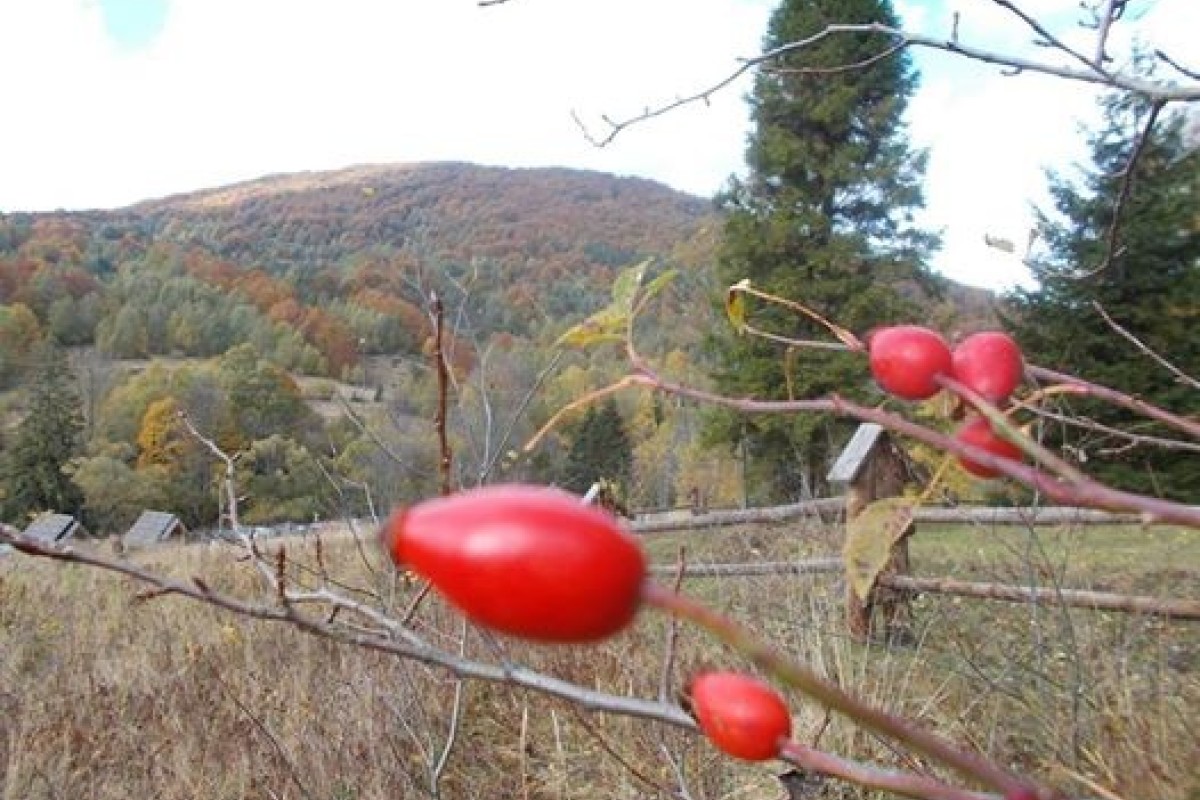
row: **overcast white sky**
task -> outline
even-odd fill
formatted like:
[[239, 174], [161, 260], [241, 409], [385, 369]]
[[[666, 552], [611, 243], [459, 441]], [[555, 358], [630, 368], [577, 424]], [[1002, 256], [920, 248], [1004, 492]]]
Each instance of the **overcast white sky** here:
[[[122, 206], [139, 200], [281, 172], [337, 168], [354, 164], [450, 159], [511, 166], [565, 165], [649, 177], [698, 195], [711, 196], [741, 165], [747, 129], [744, 82], [711, 100], [628, 130], [604, 150], [587, 143], [571, 118], [572, 109], [596, 126], [602, 113], [619, 118], [712, 84], [758, 50], [774, 0], [519, 0], [483, 9], [472, 0], [0, 0], [0, 85], [4, 85], [5, 119], [0, 141], [0, 211]], [[1003, 288], [1022, 278], [1017, 261], [982, 245], [984, 231], [1024, 241], [1032, 202], [1044, 202], [1044, 167], [1082, 157], [1078, 121], [1093, 114], [1095, 93], [1083, 86], [1034, 77], [1003, 77], [997, 69], [929, 52], [917, 54], [923, 86], [909, 108], [914, 144], [930, 148], [925, 224], [945, 231], [945, 245], [935, 264], [944, 274], [977, 285]], [[1024, 49], [1028, 37], [988, 0], [895, 0], [910, 30], [946, 35], [954, 10], [961, 12], [961, 40], [998, 49]], [[1200, 3], [1195, 0], [1132, 0], [1131, 10], [1143, 35], [1195, 67], [1199, 59]], [[1078, 0], [1028, 0], [1025, 6], [1070, 31]]]

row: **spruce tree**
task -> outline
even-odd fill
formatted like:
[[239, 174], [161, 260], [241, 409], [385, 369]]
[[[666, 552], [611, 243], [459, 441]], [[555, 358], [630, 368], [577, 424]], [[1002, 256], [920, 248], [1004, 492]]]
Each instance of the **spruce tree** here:
[[30, 388], [29, 410], [12, 435], [11, 445], [0, 462], [0, 479], [5, 485], [3, 516], [7, 520], [22, 521], [37, 512], [45, 511], [78, 514], [82, 503], [82, 493], [64, 469], [72, 459], [81, 454], [83, 420], [76, 380], [68, 365], [65, 352], [53, 343], [40, 345], [34, 352], [34, 360], [39, 365]]
[[[936, 240], [914, 228], [911, 214], [922, 203], [920, 185], [925, 156], [910, 149], [901, 118], [917, 80], [906, 54], [878, 58], [889, 42], [867, 34], [835, 35], [772, 61], [759, 72], [750, 100], [754, 127], [747, 148], [748, 177], [734, 181], [718, 201], [727, 218], [717, 277], [726, 285], [748, 278], [756, 287], [800, 302], [860, 334], [880, 324], [912, 320], [914, 311], [910, 300], [919, 284], [933, 285], [921, 262]], [[828, 460], [848, 435], [849, 423], [815, 415], [743, 417], [729, 412], [714, 412], [709, 419], [708, 438], [729, 443], [745, 458], [754, 501], [794, 499], [822, 489]], [[874, 393], [862, 357], [812, 348], [788, 354], [779, 345], [721, 330], [709, 339], [716, 384], [723, 393], [776, 399], [838, 393], [856, 398]], [[805, 39], [836, 23], [898, 23], [889, 0], [786, 0], [773, 12], [765, 42], [767, 51]], [[830, 337], [827, 331], [796, 314], [755, 304], [754, 323], [796, 338]]]
[[[1052, 174], [1050, 187], [1058, 215], [1041, 214], [1038, 231], [1049, 252], [1032, 265], [1037, 289], [1015, 293], [1013, 325], [1031, 361], [1078, 375], [1183, 414], [1193, 413], [1198, 406], [1196, 389], [1146, 355], [1105, 321], [1097, 306], [1150, 349], [1193, 378], [1200, 376], [1200, 221], [1195, 206], [1200, 193], [1200, 149], [1182, 141], [1182, 119], [1167, 117], [1146, 138], [1129, 183], [1112, 249], [1114, 212], [1126, 181], [1126, 167], [1150, 108], [1136, 98], [1113, 96], [1103, 101], [1103, 123], [1089, 136], [1090, 160], [1080, 181]], [[1086, 460], [1085, 469], [1121, 488], [1192, 502], [1200, 501], [1195, 453], [1145, 444], [1135, 446], [1099, 428], [1051, 424], [1046, 432], [1052, 442]], [[1179, 438], [1179, 434], [1140, 416], [1108, 404], [1061, 397], [1065, 413], [1140, 435]]]
[[587, 491], [595, 481], [604, 480], [615, 486], [622, 497], [627, 496], [628, 484], [632, 469], [632, 446], [622, 418], [615, 402], [610, 397], [598, 407], [590, 406], [580, 424], [567, 456], [563, 480], [565, 488], [581, 493]]

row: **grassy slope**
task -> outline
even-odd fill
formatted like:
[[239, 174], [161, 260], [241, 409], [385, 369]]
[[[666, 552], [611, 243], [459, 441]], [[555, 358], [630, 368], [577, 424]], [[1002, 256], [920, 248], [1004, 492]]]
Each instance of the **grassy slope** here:
[[[442, 741], [455, 686], [449, 676], [173, 599], [134, 602], [134, 585], [95, 572], [7, 558], [0, 572], [0, 797], [369, 798], [421, 796]], [[1090, 780], [1124, 797], [1195, 798], [1197, 737], [1192, 722], [1200, 706], [1200, 626], [1118, 615], [927, 597], [916, 603], [917, 646], [893, 650], [851, 644], [843, 635], [838, 581], [824, 578], [693, 579], [684, 588], [755, 626], [794, 656], [881, 703], [1082, 795]], [[441, 787], [446, 798], [617, 798], [661, 796], [647, 782], [674, 786], [666, 751], [681, 765], [693, 798], [779, 798], [776, 768], [730, 764], [693, 737], [642, 723], [580, 714], [565, 705], [501, 687], [470, 684], [463, 695], [466, 714]], [[1029, 530], [962, 528], [924, 530], [913, 544], [917, 572], [987, 579], [1061, 575], [1070, 586], [1125, 587], [1189, 597], [1200, 596], [1200, 536], [1175, 529], [1099, 528], [1037, 531], [1041, 555]], [[666, 623], [649, 613], [629, 633], [594, 649], [533, 649], [501, 643], [508, 656], [610, 692], [656, 695]], [[646, 544], [656, 561], [671, 562], [684, 544], [689, 562], [795, 558], [837, 552], [837, 532], [811, 524], [654, 536]], [[227, 552], [192, 547], [137, 557], [182, 575], [203, 575], [213, 584], [252, 593], [252, 575]], [[891, 749], [835, 720], [827, 729], [822, 711], [796, 702], [797, 736], [829, 748], [888, 763], [905, 764]], [[738, 658], [685, 629], [679, 638], [675, 680], [704, 664], [738, 665]], [[388, 575], [368, 576], [353, 546], [327, 547], [334, 572], [359, 585], [390, 586]], [[423, 633], [453, 647], [459, 625], [433, 602], [416, 620]], [[471, 635], [467, 651], [483, 659], [495, 658], [497, 645]], [[292, 559], [313, 561], [313, 548], [292, 543]], [[637, 767], [637, 775], [620, 765], [613, 753]], [[414, 589], [400, 588], [399, 608]]]

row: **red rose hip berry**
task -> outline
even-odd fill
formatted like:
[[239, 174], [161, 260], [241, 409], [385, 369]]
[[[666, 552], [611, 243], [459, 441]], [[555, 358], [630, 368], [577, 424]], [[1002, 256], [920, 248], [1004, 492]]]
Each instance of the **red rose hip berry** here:
[[514, 484], [491, 486], [441, 498], [432, 499], [393, 513], [381, 533], [393, 561], [429, 580], [434, 588], [475, 622], [496, 630], [538, 642], [586, 642], [602, 639], [624, 628], [637, 613], [646, 571], [645, 558], [637, 542], [621, 530], [612, 515], [582, 503], [578, 497], [552, 488]]
[[768, 686], [755, 678], [735, 672], [711, 672], [698, 675], [689, 684], [688, 695], [692, 711], [706, 737], [719, 749], [729, 755], [748, 761], [762, 761], [778, 757], [781, 745], [791, 736], [791, 716], [781, 696]]
[[1013, 339], [1004, 333], [991, 331], [972, 334], [957, 345], [952, 352], [952, 366], [954, 378], [996, 405], [1005, 402], [1021, 381], [1024, 370], [1023, 358], [1019, 347]]
[[950, 374], [952, 367], [950, 350], [941, 335], [934, 331], [920, 326], [906, 325], [880, 329], [870, 336], [868, 347], [871, 372], [879, 386], [894, 396], [908, 400], [921, 400], [933, 396], [941, 389], [934, 379], [940, 374]]
[[[958, 441], [977, 446], [996, 456], [1019, 461], [1023, 456], [1023, 452], [1018, 446], [996, 434], [987, 419], [980, 417], [972, 417], [958, 431], [955, 437]], [[960, 463], [967, 472], [982, 478], [994, 478], [1001, 474], [998, 470], [966, 458], [960, 458]]]

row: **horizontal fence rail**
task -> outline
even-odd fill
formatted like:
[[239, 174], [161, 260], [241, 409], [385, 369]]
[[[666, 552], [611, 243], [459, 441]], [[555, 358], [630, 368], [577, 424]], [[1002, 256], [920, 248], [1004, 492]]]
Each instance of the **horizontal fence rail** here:
[[[1104, 611], [1134, 613], [1180, 620], [1200, 621], [1200, 600], [1161, 598], [1096, 591], [971, 582], [947, 578], [924, 578], [905, 575], [880, 575], [878, 583], [889, 588], [924, 594], [933, 594], [1021, 603], [1038, 603]], [[692, 564], [684, 564], [683, 577], [750, 577], [768, 575], [808, 575], [841, 573], [844, 569], [844, 560], [838, 556], [793, 561]], [[679, 574], [679, 565], [657, 564], [651, 567], [651, 573], [662, 576]]]
[[914, 517], [915, 522], [1022, 525], [1037, 524], [1137, 524], [1142, 520], [1137, 514], [1121, 514], [1086, 508], [1052, 506], [1038, 507], [985, 507], [971, 506], [949, 507], [922, 506], [915, 510]]
[[[732, 577], [789, 574], [794, 575], [836, 573], [843, 571], [843, 560], [839, 557], [830, 557], [784, 562], [780, 561], [768, 562], [684, 564], [683, 573], [685, 577]], [[679, 566], [661, 564], [652, 566], [651, 571], [657, 575], [673, 575], [679, 573]]]
[[785, 505], [768, 507], [711, 511], [674, 510], [641, 514], [627, 526], [629, 530], [639, 534], [708, 528], [733, 525], [782, 522], [812, 516], [832, 518], [841, 513], [844, 507], [844, 500], [841, 496]]
[[[757, 508], [704, 511], [684, 508], [661, 511], [640, 512], [628, 525], [629, 531], [640, 534], [692, 530], [746, 524], [770, 524], [814, 516], [826, 519], [840, 518], [844, 510], [844, 497], [832, 497], [792, 504]], [[991, 525], [1138, 524], [1142, 520], [1138, 515], [1115, 513], [1086, 508], [1054, 506], [1028, 507], [999, 507], [965, 506], [953, 507], [919, 506], [914, 513], [914, 522], [932, 524], [972, 524]]]
[[884, 575], [879, 577], [879, 583], [890, 588], [926, 593], [1015, 602], [1041, 602], [1090, 609], [1145, 614], [1177, 619], [1200, 620], [1200, 601], [1195, 600], [1159, 598], [1118, 594], [1106, 592], [1038, 587], [1026, 587], [1001, 584], [968, 582], [949, 578], [922, 578], [904, 575]]

